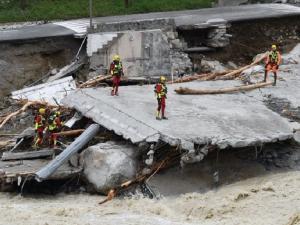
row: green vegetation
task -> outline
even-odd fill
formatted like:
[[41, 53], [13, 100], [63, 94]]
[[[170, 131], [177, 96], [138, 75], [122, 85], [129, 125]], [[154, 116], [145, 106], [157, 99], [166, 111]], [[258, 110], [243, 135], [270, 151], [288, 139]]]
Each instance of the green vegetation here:
[[[49, 20], [62, 19], [68, 19], [84, 17], [89, 17], [89, 0], [0, 0], [0, 22], [27, 21]], [[93, 0], [93, 10], [94, 16], [102, 16], [126, 14], [141, 13], [178, 10], [203, 8], [210, 7], [213, 0], [129, 0], [129, 5], [125, 8], [125, 0]]]

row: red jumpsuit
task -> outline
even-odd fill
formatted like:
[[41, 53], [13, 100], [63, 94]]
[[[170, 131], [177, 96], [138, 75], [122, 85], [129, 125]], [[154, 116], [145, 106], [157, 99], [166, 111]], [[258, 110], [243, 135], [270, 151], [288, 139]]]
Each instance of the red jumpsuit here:
[[37, 115], [34, 120], [35, 124], [35, 126], [36, 136], [34, 145], [37, 147], [37, 146], [41, 146], [43, 142], [43, 134], [45, 127], [45, 118], [41, 115]]
[[121, 76], [124, 75], [123, 71], [122, 62], [118, 61], [113, 61], [110, 66], [110, 73], [113, 77], [113, 90], [111, 91], [111, 95], [118, 95], [118, 90], [121, 79]]
[[49, 124], [48, 128], [50, 135], [49, 139], [49, 143], [50, 147], [56, 147], [58, 135], [57, 136], [57, 132], [59, 132], [59, 128], [63, 125], [62, 124], [61, 120], [59, 116], [56, 116], [54, 120]]
[[277, 73], [279, 66], [281, 62], [281, 56], [279, 52], [277, 51], [271, 51], [270, 53], [269, 51], [267, 58], [266, 57], [265, 73], [264, 78], [264, 82], [266, 82], [269, 70], [270, 71], [272, 71], [274, 75], [274, 84], [272, 85], [276, 85], [277, 77]]
[[155, 85], [154, 93], [155, 91], [158, 103], [157, 112], [156, 118], [159, 119], [160, 113], [161, 112], [162, 119], [166, 119], [165, 115], [166, 101], [167, 95], [166, 97], [167, 92], [167, 88], [165, 84], [160, 82]]

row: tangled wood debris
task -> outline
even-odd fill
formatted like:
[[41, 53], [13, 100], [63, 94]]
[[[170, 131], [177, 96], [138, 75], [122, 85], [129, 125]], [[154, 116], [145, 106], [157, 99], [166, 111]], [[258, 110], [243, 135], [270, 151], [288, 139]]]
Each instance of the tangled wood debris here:
[[58, 132], [60, 133], [54, 133], [57, 135], [61, 137], [64, 136], [64, 137], [71, 136], [77, 136], [84, 132], [86, 130], [84, 129], [77, 129], [79, 130], [64, 131]]
[[0, 129], [12, 118], [24, 112], [31, 106], [43, 106], [49, 108], [55, 108], [66, 109], [66, 107], [55, 105], [50, 104], [46, 102], [40, 101], [31, 101], [25, 100], [27, 101], [20, 101], [20, 104], [23, 104], [22, 108], [18, 110], [15, 112], [9, 114], [4, 118], [2, 120], [0, 125]]
[[138, 176], [135, 179], [124, 182], [119, 186], [111, 189], [110, 191], [109, 189], [107, 196], [103, 201], [99, 202], [100, 205], [105, 203], [111, 200], [115, 197], [122, 191], [130, 187], [131, 186], [143, 183], [144, 182], [148, 181], [157, 173], [163, 169], [165, 169], [174, 163], [174, 160], [178, 159], [179, 157], [178, 153], [173, 155], [169, 155], [164, 159], [159, 162], [155, 163], [150, 170], [152, 171], [148, 174], [142, 174]]

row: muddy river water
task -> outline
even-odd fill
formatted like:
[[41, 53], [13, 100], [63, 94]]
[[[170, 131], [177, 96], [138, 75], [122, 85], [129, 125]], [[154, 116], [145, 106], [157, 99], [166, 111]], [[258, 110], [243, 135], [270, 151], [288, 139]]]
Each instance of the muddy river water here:
[[238, 225], [277, 225], [300, 224], [300, 196], [299, 192], [300, 180], [300, 172], [296, 171], [273, 173], [257, 177], [251, 178], [228, 185], [224, 185], [216, 190], [212, 190], [205, 193], [199, 193], [193, 192], [184, 194], [165, 197], [159, 200], [152, 200], [141, 197], [136, 197], [115, 199], [103, 205], [97, 205], [104, 198], [96, 195], [83, 194], [75, 195], [61, 194], [54, 196], [42, 196], [22, 197], [16, 194], [0, 193], [0, 224], [7, 225], [7, 224], [54, 225], [69, 224], [92, 225], [96, 224], [103, 225], [118, 225], [122, 224], [127, 225], [175, 225], [200, 224], [215, 225], [219, 224]]

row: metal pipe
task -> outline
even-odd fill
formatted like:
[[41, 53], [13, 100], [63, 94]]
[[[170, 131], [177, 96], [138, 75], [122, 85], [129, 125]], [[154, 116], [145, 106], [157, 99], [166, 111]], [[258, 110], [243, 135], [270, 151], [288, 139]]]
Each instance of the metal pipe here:
[[70, 159], [72, 155], [76, 153], [84, 147], [98, 132], [100, 128], [100, 125], [96, 124], [92, 124], [72, 143], [60, 154], [48, 164], [44, 167], [40, 169], [36, 174], [35, 172], [35, 179], [39, 182], [40, 182], [46, 179], [50, 176], [63, 164], [69, 159]]
[[83, 40], [77, 53], [74, 60], [72, 61], [77, 61], [79, 59], [79, 55], [82, 49], [84, 44], [87, 39], [87, 35], [85, 35], [84, 40]]

